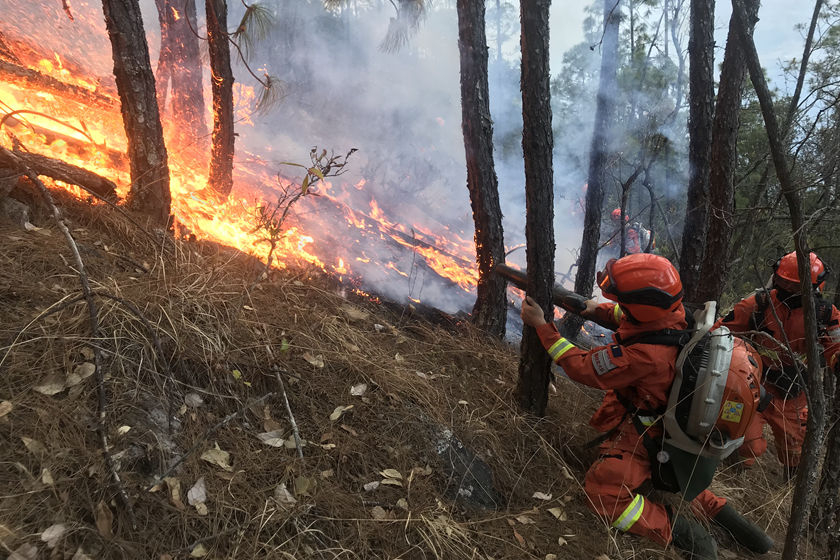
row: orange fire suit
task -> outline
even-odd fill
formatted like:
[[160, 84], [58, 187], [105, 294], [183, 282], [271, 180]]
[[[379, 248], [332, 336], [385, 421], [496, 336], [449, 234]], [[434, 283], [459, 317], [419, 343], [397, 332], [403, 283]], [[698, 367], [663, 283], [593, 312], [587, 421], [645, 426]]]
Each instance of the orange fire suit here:
[[[643, 253], [646, 247], [643, 245], [639, 230], [641, 226], [634, 223], [633, 225], [627, 224], [625, 227], [625, 253], [630, 254]], [[620, 250], [621, 238], [621, 233], [619, 229], [609, 234], [613, 239], [607, 243], [607, 246], [612, 248], [617, 259]]]
[[[642, 410], [656, 410], [665, 407], [675, 374], [676, 347], [640, 343], [626, 346], [615, 344], [595, 348], [588, 352], [577, 348], [560, 335], [552, 322], [536, 329], [541, 341], [554, 360], [573, 381], [608, 391], [600, 407], [589, 422], [597, 431], [608, 432], [618, 426], [614, 434], [601, 444], [599, 457], [586, 474], [584, 487], [591, 508], [618, 529], [647, 537], [663, 545], [671, 542], [671, 521], [664, 505], [649, 500], [635, 491], [651, 477], [650, 459], [642, 440], [625, 408], [618, 400], [616, 392]], [[619, 339], [627, 340], [644, 332], [686, 328], [685, 311], [681, 306], [662, 320], [640, 326], [623, 319], [617, 305], [606, 303], [596, 309], [599, 319], [609, 320], [616, 324]], [[709, 519], [713, 518], [727, 502], [706, 489], [692, 501], [692, 508]], [[652, 433], [662, 429], [654, 422], [650, 429]]]
[[[753, 331], [762, 331], [772, 336], [774, 340], [758, 335], [753, 337], [753, 343], [762, 355], [764, 387], [773, 397], [769, 406], [754, 419], [745, 435], [745, 442], [738, 451], [748, 465], [754, 464], [756, 458], [766, 451], [767, 443], [763, 435], [763, 425], [769, 424], [773, 433], [779, 459], [783, 465], [794, 467], [799, 465], [805, 435], [808, 411], [806, 396], [802, 390], [789, 390], [793, 361], [784, 345], [785, 335], [793, 351], [803, 357], [806, 352], [806, 347], [803, 309], [798, 305], [789, 305], [780, 301], [776, 290], [770, 290], [768, 300], [760, 301], [755, 294], [740, 301], [730, 313], [719, 322], [735, 334]], [[840, 311], [827, 302], [822, 302], [823, 309], [818, 311], [820, 342], [823, 346], [826, 363], [833, 367], [840, 351]], [[768, 297], [762, 293], [758, 298]]]

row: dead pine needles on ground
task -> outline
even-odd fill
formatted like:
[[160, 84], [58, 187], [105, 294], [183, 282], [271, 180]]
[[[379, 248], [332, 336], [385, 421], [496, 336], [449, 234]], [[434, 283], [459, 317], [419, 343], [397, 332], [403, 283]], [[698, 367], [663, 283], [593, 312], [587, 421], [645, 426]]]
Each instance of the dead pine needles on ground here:
[[[57, 228], [42, 217], [31, 232], [0, 224], [0, 330], [0, 444], [5, 451], [0, 474], [0, 548], [21, 558], [215, 558], [414, 559], [677, 558], [637, 538], [615, 534], [587, 509], [582, 477], [598, 452], [583, 447], [595, 435], [585, 424], [602, 395], [559, 377], [545, 419], [526, 418], [514, 406], [517, 350], [488, 340], [465, 323], [433, 324], [409, 310], [344, 293], [337, 280], [310, 266], [274, 271], [253, 285], [254, 257], [204, 242], [177, 241], [164, 249], [109, 207], [54, 193], [82, 256], [98, 308], [99, 336], [93, 336], [70, 249]], [[769, 451], [747, 477], [729, 466], [717, 477], [714, 488], [781, 541], [791, 487], [781, 483], [777, 462]], [[104, 463], [97, 431], [97, 387], [90, 374], [94, 348], [100, 353], [106, 402], [104, 426], [110, 453], [138, 523], [135, 530]], [[279, 369], [299, 433], [299, 445], [277, 379]], [[472, 480], [464, 467], [488, 466], [489, 478]]]

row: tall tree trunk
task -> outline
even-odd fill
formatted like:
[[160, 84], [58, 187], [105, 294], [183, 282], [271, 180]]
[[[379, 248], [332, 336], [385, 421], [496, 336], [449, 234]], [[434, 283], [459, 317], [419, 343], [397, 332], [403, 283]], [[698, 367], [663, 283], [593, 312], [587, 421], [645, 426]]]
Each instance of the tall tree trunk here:
[[232, 86], [234, 81], [230, 61], [230, 50], [227, 29], [227, 9], [226, 0], [205, 0], [210, 59], [213, 106], [213, 124], [210, 169], [208, 181], [209, 186], [223, 196], [228, 196], [232, 190], [233, 182], [234, 131], [233, 96]]
[[699, 295], [700, 273], [708, 225], [710, 154], [714, 105], [714, 0], [691, 0], [690, 8], [689, 67], [689, 163], [690, 171], [687, 200], [687, 205], [680, 258], [680, 273], [685, 294], [685, 301], [697, 304]]
[[[522, 141], [526, 186], [526, 255], [528, 278], [528, 293], [543, 309], [547, 320], [553, 320], [552, 292], [554, 283], [554, 262], [555, 246], [553, 232], [553, 170], [552, 163], [553, 141], [549, 62], [549, 16], [550, 0], [522, 0], [520, 4], [521, 34], [521, 88], [523, 99], [523, 134]], [[533, 327], [524, 326], [522, 335], [517, 394], [520, 407], [538, 416], [544, 414], [547, 403], [551, 361]]]
[[[604, 32], [601, 46], [602, 54], [593, 135], [591, 144], [583, 231], [574, 288], [575, 292], [585, 296], [591, 296], [594, 288], [605, 188], [610, 178], [609, 163], [611, 126], [615, 115], [615, 95], [618, 90], [617, 77], [619, 25], [621, 20], [621, 0], [604, 0]], [[567, 315], [563, 323], [563, 334], [567, 337], [574, 337], [584, 322], [579, 316]]]
[[166, 112], [167, 98], [174, 59], [172, 43], [173, 41], [173, 35], [170, 31], [176, 16], [172, 12], [169, 0], [155, 0], [156, 7], [158, 12], [158, 19], [161, 33], [160, 38], [160, 46], [158, 64], [155, 73], [156, 89], [159, 112], [162, 118]]
[[777, 120], [773, 103], [752, 38], [747, 31], [748, 27], [746, 12], [740, 0], [732, 0], [734, 17], [737, 22], [738, 33], [754, 88], [759, 99], [776, 174], [784, 196], [788, 204], [801, 284], [806, 346], [808, 403], [809, 409], [805, 442], [791, 505], [791, 513], [785, 545], [782, 555], [783, 560], [795, 560], [801, 540], [808, 533], [807, 526], [814, 497], [813, 492], [824, 436], [826, 406], [814, 299], [812, 293], [806, 226], [802, 211], [800, 196], [793, 183], [787, 161], [787, 151], [784, 144], [784, 138]]
[[[737, 160], [737, 140], [743, 87], [747, 72], [746, 64], [738, 39], [736, 24], [731, 18], [714, 113], [710, 164], [709, 191], [710, 212], [708, 219], [708, 229], [700, 276], [704, 280], [696, 286], [697, 302], [718, 301], [724, 289], [729, 270], [730, 256], [730, 246], [734, 225], [734, 176]], [[748, 27], [747, 32], [752, 35], [759, 5], [758, 0], [745, 0]]]
[[161, 46], [156, 75], [159, 107], [162, 115], [167, 113], [167, 91], [170, 91], [169, 115], [174, 121], [171, 135], [180, 147], [191, 145], [201, 149], [207, 146], [207, 134], [199, 43], [199, 38], [195, 32], [197, 25], [195, 0], [155, 0], [161, 29]]
[[127, 200], [129, 207], [148, 215], [156, 225], [165, 227], [169, 219], [171, 199], [167, 156], [156, 96], [154, 75], [152, 69], [138, 0], [103, 0], [103, 10], [107, 29], [112, 48], [116, 83], [121, 102], [121, 110], [128, 143], [128, 152], [132, 185]]
[[494, 167], [492, 119], [490, 114], [488, 74], [488, 52], [485, 29], [485, 3], [471, 0], [458, 0], [459, 42], [461, 75], [462, 125], [465, 147], [467, 170], [467, 181], [475, 227], [475, 241], [478, 272], [477, 298], [472, 313], [472, 320], [478, 327], [499, 338], [504, 337], [506, 320], [505, 280], [493, 273], [494, 266], [505, 261], [501, 210], [499, 199], [497, 178]]
[[830, 427], [826, 439], [827, 446], [826, 456], [823, 464], [820, 482], [813, 519], [816, 527], [820, 534], [826, 535], [830, 552], [833, 556], [840, 553], [840, 406], [836, 406], [840, 399], [840, 384], [835, 381], [834, 385], [833, 400], [828, 423]]

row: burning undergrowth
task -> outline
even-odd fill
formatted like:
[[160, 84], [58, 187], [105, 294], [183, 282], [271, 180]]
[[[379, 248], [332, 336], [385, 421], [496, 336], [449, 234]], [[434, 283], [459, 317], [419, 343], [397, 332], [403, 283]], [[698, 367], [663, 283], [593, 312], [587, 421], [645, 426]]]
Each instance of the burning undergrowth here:
[[[327, 180], [319, 184], [320, 197], [304, 201], [295, 209], [273, 260], [281, 267], [302, 262], [339, 274], [367, 291], [374, 285], [391, 297], [430, 303], [449, 312], [470, 309], [477, 273], [472, 252], [472, 234], [436, 220], [429, 211], [415, 207], [410, 195], [425, 179], [406, 175], [415, 172], [410, 161], [402, 160], [395, 166], [403, 195], [394, 200], [374, 196], [391, 188], [375, 188], [363, 175], [370, 172], [370, 180], [384, 180], [395, 174], [370, 163], [376, 156], [365, 153], [366, 163], [353, 161], [353, 181]], [[58, 40], [35, 44], [28, 39], [27, 12], [20, 21], [3, 24], [0, 34], [0, 108], [0, 142], [8, 148], [49, 157], [97, 174], [102, 179], [113, 182], [110, 191], [125, 199], [130, 184], [125, 137], [101, 21], [101, 13], [93, 6], [76, 6], [73, 21], [41, 5], [52, 26], [65, 30]], [[173, 134], [185, 125], [167, 113], [163, 126], [172, 133], [167, 138], [173, 214], [179, 233], [222, 243], [264, 259], [269, 251], [254, 232], [254, 216], [260, 206], [272, 203], [279, 193], [298, 180], [295, 167], [266, 159], [279, 139], [268, 136], [258, 148], [260, 134], [252, 126], [255, 93], [249, 85], [237, 84], [238, 129], [247, 131], [238, 147], [234, 195], [223, 203], [207, 191], [206, 155], [197, 146], [206, 139], [194, 138], [184, 143], [182, 134]], [[282, 160], [304, 163], [309, 147], [283, 148]], [[67, 36], [68, 25], [74, 35], [83, 34], [102, 49], [81, 46]], [[52, 179], [46, 182], [84, 195], [76, 186]], [[452, 212], [452, 206], [438, 196], [433, 203]]]
[[[276, 271], [256, 284], [263, 265], [252, 257], [210, 242], [167, 242], [149, 237], [113, 211], [60, 194], [98, 297], [101, 337], [92, 341], [69, 250], [57, 230], [36, 215], [37, 231], [3, 227], [0, 273], [3, 348], [0, 357], [4, 383], [0, 397], [0, 437], [5, 454], [0, 476], [0, 544], [20, 558], [247, 558], [518, 558], [671, 558], [636, 539], [615, 536], [587, 510], [581, 485], [586, 467], [596, 454], [582, 445], [594, 434], [582, 425], [600, 396], [560, 378], [546, 418], [536, 423], [520, 415], [513, 404], [517, 362], [515, 349], [488, 340], [461, 322], [439, 327], [413, 314], [409, 307], [385, 306], [344, 290], [336, 278], [313, 266]], [[764, 458], [767, 480], [757, 492], [736, 476], [724, 472], [722, 493], [749, 507], [751, 517], [774, 529], [784, 526], [778, 508], [788, 489], [777, 483], [774, 459]], [[137, 525], [112, 484], [94, 429], [97, 393], [90, 371], [92, 345], [103, 351], [107, 400], [105, 422], [113, 456]], [[299, 457], [291, 416], [303, 443]]]

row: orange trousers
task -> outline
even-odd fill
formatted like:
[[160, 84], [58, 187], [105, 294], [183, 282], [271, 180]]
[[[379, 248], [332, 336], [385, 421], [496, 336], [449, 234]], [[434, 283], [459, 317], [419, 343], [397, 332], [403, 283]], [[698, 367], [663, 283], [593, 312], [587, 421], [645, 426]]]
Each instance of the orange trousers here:
[[[590, 468], [586, 474], [584, 486], [591, 508], [619, 530], [643, 536], [667, 547], [671, 540], [671, 523], [664, 505], [649, 500], [635, 491], [651, 478], [650, 463], [647, 452], [638, 435], [625, 432], [601, 444], [601, 456]], [[697, 496], [691, 503], [691, 509], [697, 515], [711, 520], [726, 505], [726, 499], [717, 496], [707, 489]]]
[[749, 466], [755, 463], [755, 458], [762, 455], [767, 450], [767, 442], [763, 434], [763, 428], [765, 424], [769, 424], [773, 435], [779, 459], [783, 465], [794, 467], [799, 465], [806, 431], [808, 412], [806, 395], [804, 391], [795, 397], [783, 401], [781, 393], [768, 383], [766, 390], [772, 394], [773, 398], [767, 408], [760, 414], [756, 415], [746, 431], [744, 444], [739, 448], [739, 454], [745, 458], [744, 464]]

